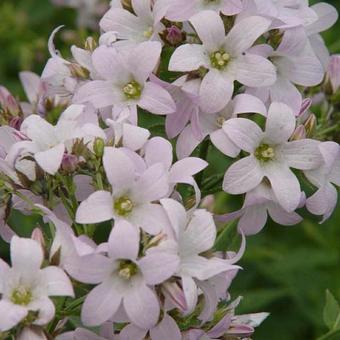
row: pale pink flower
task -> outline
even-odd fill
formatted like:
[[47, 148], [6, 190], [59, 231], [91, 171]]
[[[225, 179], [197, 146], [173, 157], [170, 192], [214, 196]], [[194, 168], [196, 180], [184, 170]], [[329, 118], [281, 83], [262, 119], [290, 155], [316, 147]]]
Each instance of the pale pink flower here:
[[234, 90], [234, 81], [236, 80], [245, 85], [256, 87], [263, 87], [272, 85], [275, 81], [276, 77], [274, 67], [271, 62], [261, 56], [245, 53], [255, 42], [261, 35], [267, 31], [270, 25], [270, 21], [262, 17], [250, 17], [245, 19], [234, 26], [226, 36], [223, 22], [219, 15], [212, 11], [204, 11], [194, 16], [190, 20], [203, 44], [185, 44], [176, 49], [170, 60], [169, 69], [172, 71], [180, 71], [185, 72], [197, 70], [202, 67], [210, 70], [204, 77], [200, 89], [200, 106], [203, 111], [209, 113], [214, 113], [223, 109], [227, 104], [231, 98]]
[[[151, 234], [156, 234], [160, 232], [164, 213], [160, 205], [156, 203], [151, 203], [167, 196], [169, 189], [169, 185], [168, 174], [162, 163], [154, 164], [147, 168], [142, 158], [133, 152], [129, 153], [124, 152], [124, 150], [107, 147], [104, 152], [103, 162], [107, 178], [112, 187], [112, 192], [102, 190], [94, 193], [81, 203], [77, 211], [76, 220], [78, 223], [87, 224], [98, 223], [109, 220], [114, 219], [116, 222], [120, 220], [126, 220], [138, 227]], [[144, 168], [138, 170], [136, 162]]]
[[322, 222], [323, 222], [329, 218], [337, 205], [337, 191], [333, 184], [340, 186], [340, 148], [338, 144], [334, 142], [325, 142], [318, 145], [323, 159], [323, 164], [317, 169], [304, 172], [309, 181], [319, 189], [311, 196], [307, 199], [306, 206], [310, 212], [316, 215], [323, 215]]
[[163, 31], [165, 27], [161, 22], [166, 12], [167, 7], [160, 6], [158, 0], [152, 7], [151, 0], [132, 0], [132, 7], [135, 14], [132, 13], [122, 8], [111, 8], [100, 21], [100, 26], [104, 32], [113, 31], [117, 33], [117, 38], [123, 41], [118, 42], [118, 45], [130, 45], [152, 40], [160, 41], [159, 33]]
[[[217, 216], [214, 218], [218, 221], [228, 222], [239, 218], [238, 225], [238, 229], [246, 235], [253, 235], [259, 233], [267, 223], [268, 215], [277, 223], [281, 225], [286, 225], [288, 226], [298, 224], [304, 219], [294, 211], [288, 212], [281, 207], [271, 188], [266, 183], [262, 182], [261, 184], [251, 191], [247, 193], [242, 208], [238, 211], [227, 214], [223, 216]], [[304, 206], [305, 202], [305, 195], [302, 195], [302, 198], [299, 207]]]
[[49, 174], [54, 175], [59, 169], [62, 163], [65, 151], [72, 151], [73, 142], [78, 138], [83, 138], [86, 144], [96, 137], [105, 138], [105, 134], [97, 125], [83, 121], [85, 114], [85, 106], [81, 105], [72, 105], [61, 115], [56, 126], [54, 126], [39, 116], [37, 115], [31, 115], [25, 119], [21, 127], [21, 133], [27, 137], [27, 140], [15, 144], [10, 151], [11, 157], [13, 159], [17, 158], [20, 153], [25, 152], [33, 155], [35, 160], [40, 167]]
[[223, 189], [227, 192], [233, 194], [241, 194], [252, 190], [256, 187], [266, 178], [270, 181], [271, 187], [278, 202], [283, 208], [289, 212], [293, 211], [298, 207], [301, 196], [301, 190], [299, 182], [296, 176], [290, 169], [291, 167], [297, 169], [306, 170], [315, 169], [319, 167], [321, 163], [320, 154], [318, 147], [319, 142], [310, 139], [288, 142], [296, 127], [296, 121], [293, 112], [287, 105], [280, 103], [274, 103], [270, 106], [267, 118], [265, 132], [263, 132], [257, 124], [250, 120], [242, 118], [236, 118], [226, 121], [223, 126], [224, 131], [235, 144], [250, 155], [243, 158], [232, 165], [227, 171], [224, 178]]
[[279, 102], [285, 103], [292, 108], [293, 112], [297, 115], [300, 111], [303, 102], [302, 95], [296, 85], [309, 87], [320, 84], [324, 76], [324, 70], [322, 65], [308, 43], [305, 31], [303, 27], [297, 27], [286, 30], [283, 36], [282, 41], [275, 51], [270, 45], [258, 45], [247, 52], [260, 55], [264, 57], [269, 57], [276, 68], [277, 78], [275, 83], [268, 87], [255, 88], [250, 86], [247, 90], [247, 93], [252, 94], [259, 97], [264, 103]]
[[0, 289], [2, 296], [0, 303], [0, 315], [1, 313], [0, 328], [1, 331], [6, 331], [15, 326], [25, 318], [29, 312], [37, 312], [37, 317], [33, 324], [38, 325], [46, 325], [54, 316], [55, 308], [49, 296], [74, 296], [72, 284], [64, 272], [58, 267], [51, 266], [40, 269], [43, 261], [43, 254], [41, 246], [35, 240], [21, 238], [14, 236], [11, 242], [11, 257], [12, 267], [9, 267], [3, 260], [0, 264]]
[[199, 112], [198, 117], [189, 124], [181, 133], [177, 141], [176, 148], [177, 156], [180, 158], [186, 157], [191, 154], [198, 145], [208, 136], [215, 147], [225, 154], [231, 157], [235, 157], [240, 153], [240, 149], [232, 141], [223, 130], [222, 127], [226, 120], [237, 117], [237, 115], [247, 113], [257, 113], [266, 116], [267, 110], [264, 104], [256, 97], [246, 94], [239, 94], [234, 97], [222, 111], [214, 114], [207, 114], [201, 111]]
[[145, 42], [138, 45], [132, 49], [124, 52], [105, 46], [100, 46], [92, 55], [94, 67], [103, 80], [90, 81], [79, 89], [76, 93], [74, 101], [80, 103], [90, 102], [97, 108], [102, 108], [113, 105], [119, 106], [121, 109], [128, 107], [133, 110], [138, 106], [146, 110], [156, 114], [169, 114], [174, 112], [176, 107], [169, 93], [159, 86], [154, 83], [147, 81], [159, 61], [161, 50], [161, 44], [158, 42]]
[[167, 232], [168, 240], [162, 242], [158, 248], [151, 248], [149, 252], [154, 254], [166, 252], [179, 256], [180, 260], [180, 264], [175, 275], [181, 278], [183, 290], [185, 296], [187, 308], [186, 313], [192, 312], [197, 303], [198, 295], [198, 288], [195, 280], [203, 281], [213, 277], [218, 274], [239, 268], [231, 264], [237, 261], [229, 260], [224, 260], [217, 257], [206, 258], [200, 254], [212, 249], [216, 238], [216, 227], [211, 213], [203, 209], [199, 209], [189, 213], [186, 212], [183, 206], [174, 200], [170, 199], [163, 199], [161, 202], [166, 212], [171, 224], [171, 229]]
[[89, 294], [84, 302], [81, 315], [84, 324], [90, 326], [99, 325], [113, 317], [122, 303], [129, 319], [137, 326], [146, 329], [153, 327], [157, 323], [160, 312], [160, 307], [158, 299], [152, 287], [170, 278], [176, 270], [178, 265], [178, 256], [166, 253], [148, 254], [138, 260], [140, 238], [138, 230], [126, 221], [121, 221], [116, 224], [111, 233], [108, 244], [108, 257], [101, 255], [90, 255], [81, 257], [77, 263], [68, 266], [67, 270], [74, 278], [82, 282], [94, 284], [99, 284]]

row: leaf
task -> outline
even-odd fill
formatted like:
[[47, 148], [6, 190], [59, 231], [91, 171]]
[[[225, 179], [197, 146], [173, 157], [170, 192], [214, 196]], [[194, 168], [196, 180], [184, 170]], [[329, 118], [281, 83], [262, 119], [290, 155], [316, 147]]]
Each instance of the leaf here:
[[338, 302], [329, 290], [327, 290], [326, 293], [326, 304], [323, 313], [323, 318], [325, 323], [330, 330], [336, 329], [340, 328], [340, 307]]
[[214, 249], [218, 251], [225, 251], [230, 250], [230, 247], [237, 237], [238, 236], [237, 229], [237, 221], [232, 222], [226, 226], [224, 228], [219, 234], [216, 240], [215, 244]]

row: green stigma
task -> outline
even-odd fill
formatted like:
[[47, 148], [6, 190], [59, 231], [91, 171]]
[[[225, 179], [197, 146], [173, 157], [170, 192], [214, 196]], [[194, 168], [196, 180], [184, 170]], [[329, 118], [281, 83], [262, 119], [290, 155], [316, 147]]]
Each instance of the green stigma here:
[[136, 99], [140, 98], [142, 90], [142, 88], [140, 84], [134, 80], [124, 86], [123, 88], [123, 92], [126, 98], [129, 99]]
[[261, 144], [255, 151], [255, 157], [259, 160], [265, 162], [267, 162], [273, 160], [275, 156], [275, 151], [273, 147], [267, 144]]
[[19, 287], [12, 292], [11, 298], [11, 302], [12, 302], [17, 305], [25, 306], [29, 304], [32, 300], [32, 294], [30, 291], [23, 287]]
[[147, 27], [149, 28], [143, 32], [143, 35], [144, 37], [150, 39], [154, 32], [153, 29], [153, 27], [149, 26], [151, 27]]
[[215, 52], [210, 55], [210, 60], [212, 67], [213, 67], [220, 70], [224, 69], [226, 67], [230, 60], [231, 59], [229, 54], [223, 50], [220, 50]]
[[123, 260], [119, 262], [118, 273], [119, 277], [120, 277], [125, 280], [129, 280], [132, 277], [138, 273], [138, 269], [137, 265], [133, 262], [129, 260]]
[[114, 201], [114, 209], [116, 213], [120, 216], [126, 216], [132, 212], [133, 208], [133, 204], [131, 200], [127, 197], [121, 197]]

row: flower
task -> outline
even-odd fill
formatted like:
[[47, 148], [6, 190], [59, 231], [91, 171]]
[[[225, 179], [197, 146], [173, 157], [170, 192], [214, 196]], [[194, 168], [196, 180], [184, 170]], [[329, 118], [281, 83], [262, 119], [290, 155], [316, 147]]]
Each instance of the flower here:
[[287, 142], [295, 129], [296, 121], [292, 110], [286, 105], [282, 103], [272, 103], [267, 116], [265, 132], [260, 129], [258, 125], [250, 120], [242, 118], [236, 118], [226, 121], [223, 126], [223, 130], [235, 144], [250, 155], [234, 163], [227, 171], [224, 178], [223, 189], [227, 192], [233, 194], [240, 194], [248, 192], [256, 187], [266, 178], [269, 180], [271, 187], [278, 202], [286, 211], [291, 212], [295, 210], [299, 204], [301, 196], [301, 191], [299, 182], [295, 175], [290, 169], [290, 167], [303, 170], [317, 169], [321, 163], [319, 150], [317, 141], [309, 139]]
[[112, 31], [117, 32], [117, 38], [123, 40], [117, 44], [123, 46], [140, 43], [146, 41], [153, 40], [160, 41], [159, 33], [163, 31], [165, 27], [161, 22], [161, 20], [164, 16], [166, 9], [159, 5], [157, 0], [155, 5], [151, 6], [151, 0], [132, 0], [132, 9], [136, 15], [122, 8], [111, 8], [100, 21], [100, 27], [105, 32]]
[[0, 289], [2, 296], [0, 303], [0, 313], [2, 316], [0, 322], [0, 330], [5, 331], [9, 330], [25, 319], [30, 314], [33, 320], [33, 325], [45, 325], [54, 318], [55, 308], [48, 296], [74, 296], [72, 284], [62, 269], [54, 266], [50, 266], [40, 269], [43, 261], [43, 253], [40, 244], [34, 240], [21, 238], [14, 236], [11, 242], [11, 257], [12, 267], [9, 267], [3, 260], [0, 264]]
[[195, 280], [203, 281], [213, 277], [218, 274], [239, 268], [239, 267], [232, 265], [233, 261], [224, 260], [217, 257], [206, 258], [202, 254], [207, 251], [211, 250], [215, 242], [216, 236], [216, 227], [211, 213], [202, 209], [197, 209], [190, 213], [186, 212], [183, 206], [174, 200], [170, 199], [164, 199], [160, 201], [166, 212], [170, 222], [171, 229], [167, 231], [168, 240], [164, 241], [156, 248], [151, 248], [149, 252], [157, 254], [165, 251], [179, 256], [180, 263], [175, 275], [181, 278], [182, 286], [187, 305], [186, 313], [190, 313], [195, 307], [197, 303], [198, 293], [198, 288]]
[[126, 107], [133, 109], [137, 106], [156, 114], [169, 114], [174, 112], [176, 107], [169, 93], [156, 84], [147, 81], [153, 71], [157, 65], [161, 51], [161, 44], [158, 42], [145, 42], [124, 53], [113, 48], [103, 45], [96, 49], [92, 56], [93, 60], [93, 64], [98, 73], [104, 80], [97, 80], [88, 82], [77, 91], [74, 100], [77, 103], [91, 102], [96, 108], [103, 108], [112, 105], [116, 105], [123, 109]]
[[[294, 225], [299, 223], [304, 219], [295, 212], [288, 212], [281, 207], [271, 188], [264, 181], [261, 184], [251, 191], [246, 194], [245, 200], [243, 206], [240, 210], [221, 216], [217, 216], [215, 220], [226, 222], [239, 218], [238, 226], [238, 230], [246, 235], [253, 235], [259, 233], [265, 225], [267, 221], [268, 215], [277, 223], [281, 225]], [[305, 195], [302, 195], [302, 198], [299, 207], [303, 206], [305, 203]]]
[[101, 255], [90, 255], [81, 257], [77, 264], [68, 266], [67, 270], [73, 277], [79, 281], [92, 284], [99, 284], [88, 295], [83, 305], [81, 316], [84, 324], [90, 326], [99, 325], [113, 317], [122, 303], [127, 314], [132, 323], [144, 329], [149, 329], [157, 323], [160, 311], [159, 301], [152, 287], [168, 279], [176, 271], [178, 264], [177, 256], [165, 253], [150, 254], [138, 259], [140, 238], [138, 230], [127, 221], [119, 221], [113, 228], [108, 241], [108, 257]]
[[323, 165], [316, 169], [304, 172], [309, 181], [319, 189], [311, 196], [307, 199], [306, 206], [310, 212], [316, 215], [323, 215], [322, 223], [323, 222], [328, 219], [331, 215], [337, 204], [337, 189], [331, 184], [340, 185], [340, 146], [334, 142], [325, 142], [318, 145], [323, 159]]
[[104, 132], [96, 125], [83, 120], [86, 114], [84, 105], [71, 105], [60, 117], [56, 126], [49, 123], [41, 117], [37, 115], [31, 115], [26, 118], [22, 124], [21, 129], [21, 133], [29, 139], [15, 144], [9, 152], [11, 159], [17, 158], [20, 153], [26, 152], [33, 155], [35, 160], [40, 167], [49, 174], [54, 175], [59, 169], [63, 160], [64, 154], [67, 150], [71, 153], [74, 140], [79, 139], [84, 139], [88, 144], [95, 136], [105, 138]]
[[[83, 224], [90, 223], [98, 223], [109, 220], [114, 219], [116, 222], [120, 220], [126, 220], [150, 234], [156, 234], [160, 232], [164, 213], [160, 205], [156, 203], [151, 203], [167, 196], [169, 189], [168, 174], [162, 163], [157, 163], [147, 168], [143, 160], [136, 154], [126, 153], [122, 150], [114, 148], [108, 147], [104, 149], [103, 163], [107, 178], [112, 187], [112, 192], [106, 191], [96, 191], [80, 204], [76, 214], [76, 221]], [[128, 155], [135, 158], [137, 165]], [[138, 169], [137, 164], [141, 165], [143, 169]]]
[[209, 113], [215, 113], [223, 109], [227, 104], [231, 98], [234, 90], [234, 81], [236, 80], [245, 85], [255, 87], [271, 86], [275, 81], [276, 77], [274, 67], [271, 62], [260, 56], [252, 54], [245, 53], [263, 33], [267, 31], [270, 25], [270, 20], [256, 16], [247, 18], [236, 24], [226, 36], [223, 22], [219, 15], [212, 11], [204, 11], [193, 16], [190, 21], [204, 45], [192, 44], [186, 44], [181, 46], [176, 49], [170, 60], [169, 69], [172, 71], [179, 71], [184, 72], [197, 70], [202, 67], [209, 69], [208, 73], [204, 77], [200, 89], [200, 106], [203, 111]]

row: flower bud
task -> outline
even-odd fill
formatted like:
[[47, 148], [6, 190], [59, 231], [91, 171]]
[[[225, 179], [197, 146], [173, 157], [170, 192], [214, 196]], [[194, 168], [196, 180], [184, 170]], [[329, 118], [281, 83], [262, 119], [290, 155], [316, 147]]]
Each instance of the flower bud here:
[[332, 56], [331, 56], [325, 80], [324, 87], [326, 94], [333, 94], [337, 92], [340, 86], [340, 55], [334, 55]]
[[105, 143], [104, 140], [100, 138], [96, 138], [94, 142], [93, 149], [96, 156], [100, 158], [103, 156], [104, 152]]
[[306, 130], [304, 125], [299, 125], [295, 130], [290, 140], [293, 141], [304, 139], [306, 138]]
[[17, 116], [18, 117], [13, 117], [9, 122], [9, 126], [17, 130], [20, 130], [21, 125], [23, 120], [22, 118]]
[[308, 118], [304, 124], [304, 125], [306, 132], [306, 136], [309, 137], [313, 136], [316, 128], [317, 123], [317, 119], [315, 115], [313, 114], [311, 114]]
[[88, 37], [86, 40], [84, 45], [85, 49], [91, 52], [93, 52], [97, 47], [97, 43], [93, 37]]
[[182, 289], [177, 282], [174, 282], [168, 281], [162, 284], [162, 289], [163, 293], [179, 310], [183, 312], [187, 310], [188, 307], [187, 304], [184, 293]]
[[61, 166], [63, 171], [64, 171], [67, 173], [73, 173], [77, 168], [79, 162], [78, 157], [72, 154], [67, 154], [65, 153], [63, 157], [62, 164]]
[[76, 78], [84, 79], [88, 79], [89, 77], [89, 71], [83, 67], [78, 64], [74, 63], [72, 63], [68, 65], [70, 71], [72, 76]]
[[172, 26], [166, 29], [166, 33], [165, 38], [167, 42], [174, 46], [179, 44], [184, 41], [185, 37], [183, 32], [177, 26], [173, 25]]
[[40, 228], [36, 227], [33, 231], [31, 235], [31, 239], [32, 239], [38, 242], [40, 245], [45, 255], [46, 251], [46, 245], [44, 237], [42, 232]]

